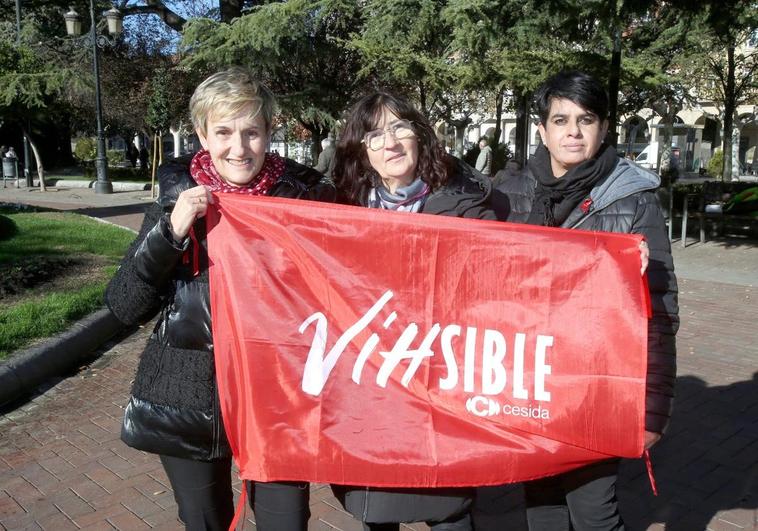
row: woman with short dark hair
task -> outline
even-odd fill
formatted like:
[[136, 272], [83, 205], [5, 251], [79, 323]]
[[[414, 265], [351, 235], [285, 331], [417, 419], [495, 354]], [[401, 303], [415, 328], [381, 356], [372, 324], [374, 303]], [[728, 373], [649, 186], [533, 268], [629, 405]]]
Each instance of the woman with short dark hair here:
[[[567, 228], [643, 235], [649, 249], [648, 281], [653, 314], [648, 325], [648, 362], [646, 395], [645, 444], [647, 449], [657, 442], [668, 424], [672, 404], [676, 369], [675, 335], [679, 325], [676, 280], [670, 246], [661, 207], [655, 193], [660, 183], [659, 177], [628, 160], [619, 158], [614, 147], [604, 142], [608, 127], [608, 99], [601, 83], [583, 72], [563, 72], [548, 79], [535, 93], [535, 109], [540, 118], [539, 131], [542, 141], [523, 173], [498, 182], [497, 190], [507, 197], [509, 205], [508, 221]], [[528, 522], [530, 530], [558, 531], [565, 530], [623, 530], [615, 492], [618, 459], [611, 459], [556, 476], [525, 483]]]
[[[494, 220], [494, 214], [490, 206], [491, 182], [461, 161], [445, 153], [427, 119], [404, 99], [385, 92], [376, 92], [359, 99], [350, 112], [336, 152], [333, 176], [341, 202], [372, 208]], [[469, 510], [473, 488], [439, 489], [398, 489], [334, 486], [335, 493], [348, 511], [363, 522], [365, 531], [397, 531], [401, 522], [427, 522], [433, 530], [466, 531], [471, 529]]]

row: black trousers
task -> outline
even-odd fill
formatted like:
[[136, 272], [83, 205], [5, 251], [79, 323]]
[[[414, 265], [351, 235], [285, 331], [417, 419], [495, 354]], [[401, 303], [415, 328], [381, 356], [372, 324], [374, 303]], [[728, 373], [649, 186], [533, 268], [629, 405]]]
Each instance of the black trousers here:
[[[170, 481], [179, 510], [179, 516], [188, 531], [227, 531], [234, 515], [233, 494], [231, 484], [231, 457], [207, 462], [160, 455], [161, 461]], [[309, 484], [280, 483], [249, 483], [250, 487], [248, 492], [256, 520], [256, 528], [260, 531], [306, 531], [309, 517]]]
[[567, 531], [571, 529], [578, 531], [624, 531], [624, 526], [619, 513], [615, 487], [617, 478], [618, 460], [610, 460], [591, 465], [559, 475], [524, 483], [529, 531]]
[[[470, 515], [467, 511], [466, 513], [451, 518], [443, 522], [437, 522], [427, 521], [426, 524], [430, 527], [431, 531], [472, 531], [472, 524]], [[363, 522], [363, 531], [399, 531], [400, 527], [400, 523], [367, 523]]]

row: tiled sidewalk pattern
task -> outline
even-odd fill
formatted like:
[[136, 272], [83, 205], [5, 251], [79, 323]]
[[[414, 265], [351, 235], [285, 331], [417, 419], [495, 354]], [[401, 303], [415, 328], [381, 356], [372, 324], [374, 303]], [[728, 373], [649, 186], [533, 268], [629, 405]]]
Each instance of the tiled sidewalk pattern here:
[[[683, 531], [757, 529], [758, 486], [758, 342], [756, 338], [758, 248], [748, 242], [734, 247], [710, 243], [674, 252], [678, 267], [688, 277], [679, 279], [682, 325], [678, 338], [679, 363], [676, 404], [670, 431], [652, 453], [659, 495], [654, 498], [642, 461], [624, 461], [618, 492], [627, 529], [670, 529]], [[106, 348], [102, 356], [75, 375], [64, 379], [30, 402], [0, 416], [0, 529], [25, 529], [183, 529], [177, 521], [173, 496], [157, 457], [127, 448], [118, 438], [121, 418], [138, 357], [148, 332], [145, 328]], [[475, 511], [479, 530], [519, 531], [525, 529], [519, 488], [489, 489]], [[310, 530], [358, 530], [361, 526], [341, 509], [327, 486], [312, 486]], [[687, 252], [698, 259], [687, 264]], [[427, 529], [422, 524], [405, 529]], [[244, 527], [254, 529], [252, 519]]]

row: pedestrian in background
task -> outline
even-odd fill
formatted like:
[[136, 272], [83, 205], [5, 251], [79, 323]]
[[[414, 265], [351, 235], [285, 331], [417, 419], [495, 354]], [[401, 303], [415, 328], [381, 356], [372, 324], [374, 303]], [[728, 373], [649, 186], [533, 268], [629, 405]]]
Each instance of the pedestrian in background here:
[[333, 160], [335, 152], [335, 148], [333, 140], [328, 137], [321, 140], [322, 151], [319, 155], [316, 165], [314, 169], [326, 176], [331, 177]]
[[[178, 503], [179, 516], [189, 530], [228, 530], [233, 517], [233, 494], [231, 484], [231, 452], [222, 423], [214, 363], [205, 214], [214, 192], [334, 201], [334, 186], [316, 171], [265, 151], [269, 145], [274, 107], [273, 94], [245, 70], [234, 68], [210, 76], [197, 87], [189, 103], [192, 121], [203, 148], [195, 155], [173, 160], [159, 167], [160, 197], [146, 212], [142, 228], [107, 288], [106, 303], [116, 317], [127, 326], [146, 322], [158, 314], [157, 322], [140, 360], [130, 400], [125, 409], [121, 438], [129, 446], [159, 455]], [[247, 482], [258, 529], [262, 531], [306, 531], [309, 515], [308, 484]]]
[[479, 144], [480, 151], [475, 164], [475, 169], [484, 175], [488, 177], [491, 175], [492, 161], [493, 156], [491, 147], [489, 146], [487, 137], [480, 137]]
[[143, 145], [139, 150], [138, 156], [140, 164], [140, 168], [144, 170], [148, 169], [149, 158], [149, 154], [147, 148]]
[[137, 148], [130, 142], [127, 146], [127, 156], [132, 168], [136, 168], [137, 158], [138, 160], [139, 154]]

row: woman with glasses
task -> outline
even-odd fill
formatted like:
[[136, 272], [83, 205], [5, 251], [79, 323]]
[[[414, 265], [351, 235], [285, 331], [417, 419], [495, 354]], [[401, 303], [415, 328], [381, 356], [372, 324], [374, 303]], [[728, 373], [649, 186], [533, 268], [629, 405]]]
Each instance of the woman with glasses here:
[[342, 202], [372, 208], [440, 214], [466, 218], [495, 219], [490, 205], [491, 183], [463, 162], [445, 153], [427, 119], [406, 101], [389, 93], [377, 92], [364, 97], [355, 104], [350, 113], [335, 154], [335, 169], [333, 175]]
[[[490, 181], [461, 161], [445, 153], [426, 118], [406, 101], [388, 93], [376, 92], [360, 99], [351, 110], [336, 151], [333, 175], [340, 202], [372, 208], [485, 219], [495, 219], [490, 203], [491, 191]], [[365, 531], [396, 531], [400, 523], [425, 522], [435, 531], [464, 531], [472, 529], [469, 511], [473, 489], [398, 489], [334, 486], [335, 493], [348, 511], [361, 520]]]

